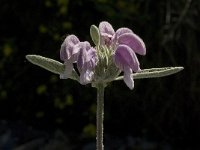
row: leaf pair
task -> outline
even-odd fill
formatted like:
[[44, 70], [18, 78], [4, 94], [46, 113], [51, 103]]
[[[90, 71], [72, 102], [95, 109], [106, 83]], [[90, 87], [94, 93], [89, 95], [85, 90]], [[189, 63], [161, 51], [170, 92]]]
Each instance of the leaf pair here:
[[[26, 55], [26, 59], [32, 63], [45, 69], [56, 74], [61, 74], [64, 72], [65, 68], [64, 64], [60, 62], [53, 59], [48, 58], [38, 55]], [[174, 74], [184, 69], [183, 67], [165, 67], [161, 68], [156, 68], [144, 69], [139, 72], [135, 73], [132, 74], [133, 78], [136, 79], [151, 78], [155, 78], [162, 77]], [[79, 81], [79, 79], [78, 75], [74, 69], [70, 78], [75, 80]], [[115, 79], [116, 80], [122, 80], [123, 78], [123, 76], [120, 76]]]

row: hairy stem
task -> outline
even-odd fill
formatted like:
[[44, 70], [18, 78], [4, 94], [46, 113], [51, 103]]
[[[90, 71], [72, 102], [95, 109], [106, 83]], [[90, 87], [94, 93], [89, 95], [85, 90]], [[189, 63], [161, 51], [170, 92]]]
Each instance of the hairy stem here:
[[96, 86], [97, 88], [97, 104], [96, 119], [96, 124], [97, 128], [96, 133], [96, 144], [97, 150], [104, 150], [103, 139], [103, 127], [104, 111], [104, 88], [105, 88], [104, 84], [100, 83]]

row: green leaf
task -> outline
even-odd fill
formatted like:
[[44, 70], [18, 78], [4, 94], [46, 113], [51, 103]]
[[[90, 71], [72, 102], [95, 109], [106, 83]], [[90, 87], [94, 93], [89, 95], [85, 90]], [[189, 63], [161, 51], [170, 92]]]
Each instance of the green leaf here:
[[64, 72], [65, 67], [64, 64], [61, 63], [55, 60], [48, 58], [38, 55], [26, 55], [26, 59], [32, 63], [45, 69], [56, 74], [60, 74]]
[[[60, 75], [64, 73], [65, 69], [65, 65], [62, 63], [60, 63], [60, 62], [53, 59], [48, 58], [38, 55], [26, 55], [26, 59], [32, 63], [45, 69], [56, 74], [59, 74]], [[79, 77], [76, 71], [74, 70], [73, 69], [72, 74], [70, 78], [71, 79], [78, 81], [79, 81]]]
[[93, 41], [96, 46], [100, 45], [100, 35], [99, 30], [95, 25], [91, 25], [90, 30], [90, 35]]
[[[162, 68], [153, 68], [141, 70], [140, 72], [132, 74], [133, 78], [136, 79], [151, 78], [155, 78], [162, 77], [174, 74], [184, 69], [183, 67], [164, 67]], [[123, 76], [120, 76], [115, 79], [116, 80], [122, 80], [123, 78]]]

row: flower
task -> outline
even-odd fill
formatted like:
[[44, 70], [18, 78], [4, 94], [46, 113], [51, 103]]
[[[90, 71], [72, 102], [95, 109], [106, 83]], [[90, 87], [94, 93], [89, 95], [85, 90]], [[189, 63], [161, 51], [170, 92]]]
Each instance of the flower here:
[[63, 79], [69, 78], [72, 74], [73, 69], [73, 65], [75, 62], [77, 67], [80, 75], [80, 83], [83, 84], [93, 83], [94, 87], [96, 83], [105, 83], [113, 81], [123, 70], [124, 74], [124, 81], [129, 88], [132, 89], [134, 88], [134, 81], [131, 73], [140, 71], [140, 64], [136, 55], [136, 53], [142, 55], [146, 55], [146, 50], [145, 45], [141, 38], [134, 33], [131, 29], [127, 28], [120, 28], [115, 32], [111, 24], [105, 21], [104, 21], [99, 24], [99, 29], [94, 25], [91, 26], [90, 31], [91, 36], [96, 46], [92, 47], [89, 42], [85, 41], [86, 42], [80, 42], [78, 38], [74, 35], [67, 36], [61, 46], [60, 55], [61, 60], [64, 61], [65, 69], [64, 73], [59, 76]]
[[142, 39], [134, 33], [131, 29], [125, 28], [120, 28], [115, 32], [111, 24], [105, 21], [104, 21], [99, 24], [99, 29], [101, 38], [101, 42], [100, 43], [105, 45], [109, 47], [114, 50], [113, 58], [114, 62], [119, 69], [124, 72], [124, 81], [129, 88], [132, 89], [134, 88], [134, 83], [133, 78], [131, 75], [133, 71], [136, 72], [140, 71], [140, 66], [139, 62], [135, 53], [142, 55], [146, 55], [146, 50], [145, 45]]
[[68, 36], [67, 36], [63, 43], [62, 43], [60, 51], [60, 58], [63, 62], [64, 61], [65, 66], [65, 70], [63, 74], [60, 75], [61, 80], [62, 79], [66, 79], [70, 77], [72, 73], [73, 67], [73, 62], [74, 64], [77, 60], [79, 53], [78, 49], [74, 49], [75, 46], [79, 43], [80, 43], [79, 39], [74, 35], [70, 35]]
[[90, 46], [89, 42], [85, 41], [86, 42], [80, 42], [78, 38], [74, 35], [68, 35], [61, 46], [60, 55], [60, 59], [64, 61], [65, 66], [65, 70], [63, 74], [60, 77], [60, 78], [65, 79], [69, 78], [71, 76], [73, 69], [73, 63], [77, 63], [77, 67], [79, 71], [80, 75], [80, 83], [82, 84], [86, 84], [91, 82], [93, 77], [94, 73], [93, 71], [97, 62], [97, 59], [96, 50]]
[[97, 57], [96, 50], [92, 47], [90, 46], [89, 42], [85, 41], [87, 42], [81, 42], [74, 48], [77, 49], [79, 52], [79, 54], [77, 62], [77, 66], [80, 73], [80, 83], [82, 84], [86, 84], [91, 82], [93, 78], [94, 72], [95, 67], [97, 63]]

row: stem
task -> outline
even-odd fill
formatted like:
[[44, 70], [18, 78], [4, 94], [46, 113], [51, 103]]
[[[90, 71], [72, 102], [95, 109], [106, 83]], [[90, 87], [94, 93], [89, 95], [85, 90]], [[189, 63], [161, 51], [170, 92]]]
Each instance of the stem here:
[[104, 150], [103, 139], [103, 126], [104, 110], [104, 88], [105, 88], [104, 84], [100, 83], [96, 86], [97, 88], [97, 104], [96, 119], [97, 128], [96, 135], [96, 144], [97, 150]]

